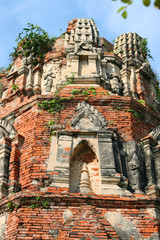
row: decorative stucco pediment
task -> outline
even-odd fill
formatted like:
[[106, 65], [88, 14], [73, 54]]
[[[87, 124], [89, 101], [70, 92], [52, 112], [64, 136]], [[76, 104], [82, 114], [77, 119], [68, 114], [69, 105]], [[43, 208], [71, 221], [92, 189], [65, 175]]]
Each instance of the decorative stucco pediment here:
[[0, 138], [5, 137], [10, 137], [8, 138], [13, 139], [15, 137], [16, 133], [16, 132], [13, 126], [5, 120], [0, 120]]
[[95, 48], [93, 48], [91, 42], [90, 44], [87, 42], [81, 42], [81, 43], [76, 45], [74, 50], [74, 54], [75, 53], [79, 55], [92, 55], [94, 53], [95, 55], [96, 51], [95, 53]]
[[75, 111], [79, 111], [78, 112], [72, 121], [71, 126], [76, 129], [82, 130], [95, 131], [103, 130], [107, 128], [108, 124], [108, 123], [104, 117], [100, 114], [98, 110], [97, 110], [92, 106], [87, 103], [83, 102], [79, 103], [75, 109]]

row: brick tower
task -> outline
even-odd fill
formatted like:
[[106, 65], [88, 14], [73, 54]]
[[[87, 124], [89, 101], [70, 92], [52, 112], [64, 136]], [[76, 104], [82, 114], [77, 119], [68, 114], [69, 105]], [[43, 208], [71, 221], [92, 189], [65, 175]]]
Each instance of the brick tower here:
[[128, 240], [135, 239], [159, 239], [160, 215], [159, 207], [160, 201], [160, 106], [159, 101], [160, 95], [157, 81], [143, 50], [141, 43], [142, 38], [135, 33], [124, 34], [116, 38], [114, 46], [104, 38], [100, 38], [98, 30], [93, 20], [82, 18], [69, 22], [67, 30], [64, 35], [57, 39], [51, 51], [46, 54], [42, 62], [37, 63], [32, 54], [26, 57], [18, 56], [9, 72], [1, 72], [0, 133], [0, 206], [0, 239], [10, 240], [49, 239], [79, 239], [83, 240], [116, 239]]

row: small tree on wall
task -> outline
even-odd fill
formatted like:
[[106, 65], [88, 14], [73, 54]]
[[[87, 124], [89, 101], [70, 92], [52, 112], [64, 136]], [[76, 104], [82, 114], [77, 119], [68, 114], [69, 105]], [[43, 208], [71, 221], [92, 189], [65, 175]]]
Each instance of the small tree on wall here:
[[14, 52], [9, 55], [13, 57], [13, 59], [19, 56], [19, 55], [28, 57], [31, 54], [38, 60], [43, 58], [46, 52], [51, 51], [54, 43], [57, 38], [58, 37], [54, 37], [50, 38], [47, 32], [41, 28], [37, 25], [33, 25], [32, 23], [28, 23], [26, 29], [25, 27], [21, 33], [19, 33], [17, 40], [16, 38], [17, 45], [18, 46], [14, 47]]

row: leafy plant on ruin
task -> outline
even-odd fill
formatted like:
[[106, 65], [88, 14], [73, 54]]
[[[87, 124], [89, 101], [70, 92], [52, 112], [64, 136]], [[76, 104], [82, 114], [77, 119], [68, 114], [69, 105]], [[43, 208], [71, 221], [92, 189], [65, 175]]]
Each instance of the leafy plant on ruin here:
[[14, 52], [10, 54], [13, 58], [15, 58], [19, 56], [23, 56], [27, 57], [31, 54], [38, 60], [42, 59], [47, 52], [52, 50], [52, 47], [57, 37], [54, 37], [50, 38], [47, 32], [38, 26], [31, 23], [27, 23], [27, 27], [23, 29], [24, 30], [20, 33], [19, 34], [17, 40], [16, 38], [17, 45], [18, 46], [14, 47]]
[[160, 104], [160, 93], [159, 82], [160, 78], [155, 75], [156, 79], [156, 84], [154, 85], [157, 99]]
[[138, 100], [138, 102], [142, 104], [142, 105], [146, 103], [144, 100]]
[[121, 105], [117, 105], [113, 106], [113, 110], [116, 111], [121, 110], [122, 109], [122, 105], [120, 104]]
[[61, 103], [62, 99], [61, 101], [61, 98], [57, 98], [59, 97], [55, 98], [54, 99], [49, 101], [47, 100], [44, 101], [40, 103], [38, 103], [38, 106], [42, 109], [47, 111], [47, 112], [55, 114], [56, 112], [60, 112], [62, 108]]
[[71, 94], [73, 95], [77, 95], [81, 93], [81, 90], [77, 89], [72, 89]]
[[0, 79], [0, 88], [2, 91], [3, 86], [2, 79]]
[[17, 91], [19, 88], [17, 84], [13, 84], [12, 86], [12, 90], [15, 91]]
[[134, 117], [137, 122], [140, 122], [140, 117], [142, 120], [143, 116], [143, 115], [139, 113], [131, 108], [127, 110], [127, 112], [131, 112], [132, 113]]
[[49, 203], [47, 202], [49, 201], [44, 201], [42, 205], [43, 206], [41, 207], [46, 209], [47, 208]]
[[109, 120], [108, 122], [111, 128], [112, 127], [115, 125], [113, 120]]
[[53, 120], [49, 120], [48, 123], [48, 125], [49, 127], [56, 124], [57, 123]]
[[18, 208], [19, 206], [15, 204], [11, 201], [9, 201], [6, 205], [11, 213], [13, 210]]
[[[61, 86], [61, 88], [56, 90], [54, 94], [54, 98], [51, 100], [47, 100], [43, 101], [40, 103], [38, 103], [38, 107], [43, 110], [45, 110], [50, 113], [54, 114], [56, 113], [60, 113], [63, 109], [62, 104], [64, 101], [68, 101], [71, 100], [72, 97], [67, 97], [69, 98], [64, 97], [60, 97], [60, 89], [62, 90], [64, 87], [72, 83], [75, 75], [72, 71], [71, 74], [71, 76], [69, 76], [67, 82]], [[57, 117], [56, 115], [56, 120], [50, 120], [48, 121], [48, 125], [49, 127], [57, 123]], [[57, 132], [53, 131], [52, 131], [50, 139], [51, 141], [51, 137]]]
[[75, 74], [74, 72], [71, 72], [71, 76], [68, 77], [67, 82], [63, 84], [60, 88], [60, 89], [57, 89], [54, 94], [55, 97], [59, 96], [60, 92], [60, 90], [62, 90], [64, 87], [73, 83], [73, 81]]
[[[45, 110], [50, 113], [54, 114], [56, 113], [60, 113], [61, 111], [62, 110], [63, 110], [62, 104], [63, 102], [71, 99], [72, 98], [62, 98], [58, 96], [56, 97], [55, 98], [51, 100], [47, 100], [43, 101], [40, 103], [38, 103], [39, 108], [43, 110]], [[49, 122], [48, 125], [52, 123], [50, 122], [52, 121], [54, 122], [54, 124], [51, 124], [54, 125], [55, 123], [55, 122], [55, 121], [52, 120]]]
[[153, 110], [157, 113], [159, 113], [158, 109], [153, 105], [151, 104], [148, 106], [150, 106], [152, 110]]
[[81, 95], [86, 96], [91, 94], [91, 92], [94, 96], [95, 95], [97, 94], [95, 88], [92, 86], [87, 89], [81, 88], [83, 89], [72, 89], [71, 94], [74, 95]]
[[89, 89], [92, 93], [94, 95], [96, 95], [97, 94], [95, 89], [92, 85]]
[[69, 76], [67, 81], [66, 84], [65, 84], [61, 87], [65, 87], [67, 85], [72, 84], [75, 76], [75, 73], [73, 72], [71, 72], [71, 76]]
[[147, 38], [142, 38], [140, 42], [140, 49], [145, 60], [148, 60], [148, 58], [153, 60], [153, 55], [152, 57], [150, 49], [148, 47], [148, 42]]
[[7, 66], [9, 67], [4, 68], [6, 67], [0, 67], [0, 74], [2, 74], [2, 73], [10, 71], [13, 65], [13, 63], [11, 63]]
[[47, 202], [49, 201], [42, 201], [41, 197], [39, 196], [35, 196], [35, 200], [33, 201], [36, 201], [29, 206], [29, 207], [33, 209], [40, 207], [47, 209], [45, 208], [47, 208], [49, 203]]

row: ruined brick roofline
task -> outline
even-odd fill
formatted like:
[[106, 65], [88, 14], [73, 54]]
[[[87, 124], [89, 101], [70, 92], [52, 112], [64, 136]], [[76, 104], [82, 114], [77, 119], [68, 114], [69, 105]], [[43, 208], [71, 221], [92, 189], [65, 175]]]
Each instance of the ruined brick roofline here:
[[[74, 83], [90, 84], [97, 83], [104, 87], [106, 89], [112, 94], [124, 95], [127, 96], [132, 95], [135, 99], [145, 101], [148, 105], [152, 105], [159, 108], [159, 104], [156, 97], [155, 84], [156, 84], [154, 74], [151, 69], [149, 62], [146, 61], [141, 49], [141, 37], [135, 33], [123, 34], [116, 39], [114, 46], [105, 39], [99, 37], [99, 32], [93, 20], [83, 19], [75, 19], [70, 22], [65, 35], [62, 35], [55, 43], [53, 51], [47, 53], [42, 64], [35, 65], [33, 57], [24, 57], [22, 60], [20, 56], [15, 60], [11, 70], [7, 75], [3, 74], [2, 76], [3, 87], [1, 91], [2, 100], [9, 97], [10, 95], [14, 95], [18, 90], [22, 91], [31, 92], [31, 94], [36, 94], [38, 93], [45, 94], [50, 92], [53, 93], [60, 87], [64, 85], [74, 72]], [[83, 81], [83, 71], [86, 71], [85, 76], [87, 80]], [[12, 86], [15, 85], [18, 87], [14, 92]], [[88, 60], [89, 70], [86, 66]], [[15, 76], [17, 80], [13, 80]], [[152, 92], [148, 90], [152, 88]]]
[[28, 57], [19, 56], [14, 60], [11, 71], [2, 73], [0, 111], [0, 238], [9, 240], [18, 239], [83, 239], [87, 240], [100, 239], [159, 239], [160, 225], [159, 211], [160, 191], [160, 134], [159, 97], [158, 86], [154, 74], [141, 49], [141, 37], [135, 33], [123, 34], [116, 39], [114, 44], [101, 37], [93, 19], [80, 18], [69, 21], [67, 30], [55, 41], [52, 51], [47, 52], [41, 62], [37, 62], [31, 53]]

